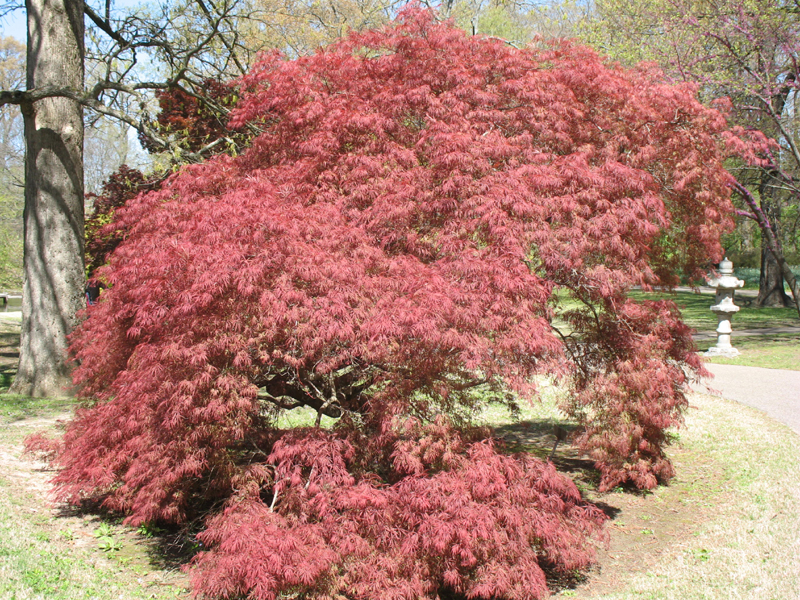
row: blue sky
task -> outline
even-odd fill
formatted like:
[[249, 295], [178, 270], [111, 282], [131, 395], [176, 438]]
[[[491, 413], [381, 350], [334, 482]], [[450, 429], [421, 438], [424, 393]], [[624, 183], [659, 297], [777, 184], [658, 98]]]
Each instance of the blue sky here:
[[26, 42], [26, 27], [25, 10], [21, 8], [14, 11], [0, 20], [0, 31], [4, 37], [11, 36], [24, 43]]
[[[0, 36], [12, 36], [24, 43], [26, 42], [26, 14], [24, 8], [20, 8], [15, 10], [5, 17], [0, 18]], [[135, 7], [143, 3], [144, 0], [116, 0], [112, 2], [112, 7], [117, 8]]]

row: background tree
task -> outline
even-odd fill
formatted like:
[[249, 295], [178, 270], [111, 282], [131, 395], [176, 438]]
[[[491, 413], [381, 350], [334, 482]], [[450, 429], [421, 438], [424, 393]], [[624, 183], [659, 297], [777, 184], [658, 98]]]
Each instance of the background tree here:
[[101, 194], [91, 195], [93, 206], [91, 215], [86, 222], [86, 271], [90, 280], [95, 279], [97, 270], [107, 263], [109, 256], [122, 240], [126, 232], [112, 225], [115, 212], [141, 193], [159, 189], [166, 175], [158, 172], [146, 176], [140, 171], [122, 164], [103, 184]]
[[[18, 110], [11, 106], [0, 106], [0, 189], [4, 195], [17, 196], [21, 201], [24, 182], [23, 170], [24, 160], [24, 146], [22, 117]], [[25, 78], [25, 45], [10, 37], [1, 37], [0, 43], [0, 89], [15, 89], [24, 86]]]
[[291, 56], [299, 56], [309, 54], [348, 33], [383, 24], [390, 20], [407, 0], [251, 0], [251, 5], [257, 18], [252, 19], [244, 33], [250, 47], [276, 48]]
[[704, 0], [645, 0], [632, 3], [613, 0], [599, 0], [595, 4], [597, 20], [591, 22], [586, 38], [602, 50], [627, 63], [644, 59], [655, 60], [677, 79], [699, 82], [706, 99], [728, 97], [732, 101], [730, 113], [735, 122], [760, 131], [776, 141], [776, 146], [764, 156], [761, 165], [742, 165], [736, 169], [738, 181], [735, 187], [742, 203], [738, 214], [757, 223], [762, 233], [760, 289], [757, 304], [761, 306], [783, 306], [790, 302], [784, 291], [784, 279], [788, 282], [800, 314], [800, 290], [787, 261], [787, 255], [796, 259], [798, 255], [797, 217], [800, 204], [800, 156], [796, 110], [800, 48], [800, 9], [794, 0], [759, 0], [708, 2]]
[[[87, 197], [101, 192], [103, 185], [114, 172], [122, 165], [126, 165], [136, 168], [149, 169], [153, 163], [151, 157], [141, 148], [134, 131], [128, 125], [107, 117], [99, 117], [94, 119], [85, 119], [86, 125], [84, 147], [84, 175]], [[87, 201], [87, 210], [92, 206]]]
[[501, 38], [522, 47], [535, 37], [547, 39], [558, 38], [569, 38], [577, 36], [579, 27], [586, 19], [591, 12], [589, 3], [577, 2], [570, 0], [563, 2], [543, 2], [520, 0], [511, 2], [498, 0], [453, 0], [442, 5], [449, 8], [445, 11], [463, 29], [473, 35], [482, 34]]
[[[24, 204], [24, 143], [22, 117], [16, 107], [0, 106], [0, 287], [8, 291], [22, 289], [22, 212]], [[11, 89], [23, 87], [25, 79], [25, 46], [12, 38], [0, 38], [0, 89]]]
[[[674, 285], [677, 273], [697, 274], [709, 256], [720, 259], [719, 234], [731, 225], [730, 181], [722, 163], [733, 149], [753, 160], [753, 147], [698, 101], [694, 85], [665, 86], [659, 73], [610, 68], [591, 50], [564, 42], [522, 50], [439, 23], [430, 12], [411, 10], [392, 26], [352, 36], [308, 57], [291, 60], [268, 54], [243, 78], [231, 125], [260, 131], [245, 151], [187, 167], [170, 177], [157, 192], [138, 196], [116, 212], [114, 225], [128, 232], [101, 273], [113, 285], [73, 337], [77, 384], [85, 403], [65, 432], [57, 457], [59, 495], [75, 502], [94, 497], [134, 522], [184, 523], [207, 514], [194, 584], [197, 592], [214, 597], [270, 598], [289, 593], [311, 597], [433, 597], [444, 593], [483, 598], [540, 598], [546, 594], [545, 569], [564, 573], [588, 565], [603, 517], [552, 466], [526, 456], [508, 455], [473, 419], [489, 402], [509, 406], [536, 398], [541, 379], [556, 375], [566, 385], [563, 409], [582, 425], [576, 441], [597, 461], [603, 489], [627, 482], [646, 488], [672, 477], [666, 430], [681, 423], [687, 378], [702, 367], [675, 304], [628, 299], [631, 286]], [[303, 405], [317, 413], [316, 426], [283, 431], [277, 417]], [[323, 414], [336, 421], [323, 429]]]

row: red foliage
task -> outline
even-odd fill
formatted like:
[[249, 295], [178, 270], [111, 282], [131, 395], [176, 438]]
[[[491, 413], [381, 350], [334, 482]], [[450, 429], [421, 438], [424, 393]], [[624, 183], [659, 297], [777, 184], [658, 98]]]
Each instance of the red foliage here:
[[[207, 79], [201, 84], [202, 97], [179, 87], [174, 87], [156, 92], [156, 97], [159, 103], [159, 112], [154, 125], [160, 135], [178, 138], [181, 148], [190, 152], [198, 152], [210, 144], [222, 138], [231, 138], [231, 144], [243, 141], [247, 136], [228, 128], [227, 115], [238, 99], [235, 86], [213, 79]], [[149, 137], [140, 134], [140, 140], [144, 148], [151, 152], [160, 152], [164, 149]], [[221, 149], [217, 148], [215, 154]]]
[[524, 456], [505, 456], [494, 451], [491, 442], [464, 443], [458, 434], [441, 421], [424, 428], [413, 422], [406, 427], [407, 443], [398, 442], [393, 457], [394, 474], [407, 474], [394, 485], [380, 486], [370, 477], [354, 477], [355, 445], [335, 435], [315, 430], [296, 432], [276, 444], [267, 462], [275, 465], [273, 492], [279, 497], [278, 509], [273, 511], [252, 489], [238, 492], [199, 538], [214, 549], [199, 556], [193, 580], [195, 592], [212, 597], [245, 596], [266, 600], [291, 592], [322, 598], [346, 597], [394, 599], [435, 597], [442, 588], [470, 598], [541, 598], [548, 593], [542, 565], [563, 573], [587, 567], [592, 554], [586, 550], [586, 539], [596, 534], [606, 518], [601, 511], [584, 503], [570, 480], [556, 473], [554, 465]]
[[146, 177], [139, 170], [123, 165], [104, 182], [101, 195], [90, 194], [86, 195], [93, 203], [92, 215], [86, 219], [85, 228], [86, 243], [85, 248], [87, 272], [93, 277], [96, 270], [107, 262], [109, 256], [124, 237], [124, 232], [111, 225], [115, 211], [126, 204], [130, 200], [140, 193], [152, 191], [159, 188], [165, 177], [156, 175]]
[[[161, 136], [178, 138], [180, 147], [185, 151], [213, 155], [236, 149], [240, 145], [245, 144], [252, 135], [231, 130], [227, 124], [227, 116], [238, 99], [235, 86], [207, 78], [202, 84], [202, 98], [178, 87], [158, 91], [159, 111], [154, 128]], [[140, 193], [158, 190], [166, 177], [166, 173], [156, 173], [145, 176], [139, 170], [123, 165], [103, 184], [103, 193], [86, 195], [94, 204], [92, 215], [86, 221], [86, 259], [87, 271], [92, 278], [96, 270], [107, 262], [108, 257], [126, 235], [126, 230], [112, 223], [114, 212]], [[140, 135], [140, 140], [144, 148], [153, 153], [164, 151], [163, 147], [147, 136]]]
[[46, 461], [51, 462], [57, 459], [63, 449], [63, 445], [61, 440], [56, 440], [49, 437], [42, 432], [37, 432], [27, 437], [24, 441], [24, 452]]
[[[140, 195], [118, 212], [116, 226], [128, 232], [102, 274], [113, 286], [74, 334], [75, 381], [87, 403], [66, 432], [57, 481], [62, 497], [104, 496], [107, 507], [129, 513], [129, 521], [183, 521], [225, 503], [200, 537], [210, 549], [197, 560], [196, 590], [212, 596], [266, 599], [300, 591], [321, 598], [434, 597], [440, 588], [479, 598], [539, 598], [546, 592], [541, 567], [566, 570], [586, 566], [602, 515], [582, 503], [575, 487], [539, 460], [500, 453], [479, 433], [458, 433], [477, 407], [536, 396], [536, 376], [561, 375], [572, 391], [564, 407], [585, 425], [579, 440], [602, 468], [604, 488], [627, 481], [649, 488], [673, 473], [664, 451], [667, 429], [681, 423], [687, 373], [702, 369], [689, 334], [672, 302], [634, 302], [626, 297], [631, 286], [670, 284], [678, 268], [691, 272], [719, 255], [718, 235], [730, 223], [725, 118], [698, 103], [693, 87], [663, 85], [656, 74], [609, 67], [590, 50], [569, 43], [519, 50], [436, 23], [429, 13], [413, 9], [387, 29], [353, 35], [314, 56], [291, 61], [267, 55], [245, 80], [232, 124], [256, 123], [263, 132], [246, 153], [187, 167], [152, 194]], [[340, 419], [334, 430], [279, 431], [274, 416], [300, 404]]]

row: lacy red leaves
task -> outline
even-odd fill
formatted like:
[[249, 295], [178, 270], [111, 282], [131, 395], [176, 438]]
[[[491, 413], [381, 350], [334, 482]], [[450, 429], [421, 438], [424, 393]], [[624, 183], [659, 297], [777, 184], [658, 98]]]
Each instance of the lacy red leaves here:
[[[569, 389], [564, 408], [584, 426], [577, 440], [597, 461], [606, 487], [629, 481], [646, 488], [671, 477], [666, 430], [682, 422], [686, 374], [701, 368], [688, 332], [672, 302], [633, 302], [626, 297], [631, 286], [666, 284], [720, 256], [718, 234], [730, 225], [725, 120], [696, 101], [694, 87], [662, 85], [654, 72], [628, 72], [604, 64], [592, 51], [566, 43], [520, 50], [437, 23], [428, 12], [412, 10], [387, 29], [356, 34], [310, 57], [290, 61], [267, 55], [242, 82], [233, 126], [256, 125], [262, 132], [244, 154], [187, 167], [152, 194], [139, 196], [118, 212], [116, 226], [127, 233], [102, 274], [112, 286], [74, 336], [75, 381], [88, 404], [66, 432], [57, 480], [63, 496], [104, 495], [107, 506], [129, 513], [129, 521], [183, 521], [224, 502], [200, 537], [210, 550], [198, 558], [197, 590], [210, 596], [268, 598], [300, 593], [321, 598], [435, 597], [441, 589], [480, 598], [539, 598], [546, 592], [543, 569], [567, 571], [588, 565], [602, 518], [550, 464], [498, 451], [485, 432], [464, 429], [475, 411], [487, 403], [535, 399], [537, 377], [556, 374]], [[275, 415], [302, 404], [339, 420], [331, 431], [277, 429]]]

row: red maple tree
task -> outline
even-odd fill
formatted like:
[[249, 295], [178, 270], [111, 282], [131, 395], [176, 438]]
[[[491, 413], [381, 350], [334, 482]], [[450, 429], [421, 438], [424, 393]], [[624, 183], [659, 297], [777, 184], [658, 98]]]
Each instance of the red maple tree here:
[[[181, 150], [195, 155], [193, 162], [197, 162], [198, 156], [207, 156], [234, 149], [248, 141], [250, 132], [233, 130], [228, 127], [227, 116], [238, 100], [238, 93], [235, 85], [210, 78], [201, 82], [204, 93], [202, 98], [176, 85], [156, 92], [159, 108], [155, 122], [150, 124], [154, 131], [163, 138], [173, 138]], [[165, 149], [162, 143], [141, 132], [139, 138], [143, 147], [151, 153], [163, 152]]]
[[[252, 136], [252, 131], [234, 131], [227, 127], [227, 116], [238, 100], [236, 86], [208, 78], [204, 83], [205, 95], [200, 99], [177, 86], [158, 91], [156, 95], [160, 110], [151, 128], [164, 138], [178, 138], [181, 152], [170, 157], [173, 168], [221, 153], [235, 154], [242, 147], [246, 146]], [[96, 271], [107, 262], [109, 256], [128, 232], [113, 220], [116, 210], [141, 193], [159, 189], [171, 169], [156, 170], [145, 176], [141, 171], [123, 165], [104, 182], [101, 194], [87, 194], [87, 198], [93, 203], [93, 209], [85, 224], [86, 252], [86, 270], [92, 280], [96, 279]], [[164, 149], [162, 143], [140, 134], [140, 141], [145, 149], [152, 153], [161, 153]]]
[[87, 194], [87, 198], [93, 203], [93, 209], [85, 224], [85, 256], [86, 270], [90, 278], [94, 278], [97, 269], [106, 264], [109, 256], [125, 236], [125, 232], [112, 225], [115, 211], [141, 193], [158, 189], [166, 176], [157, 174], [146, 176], [140, 171], [123, 164], [103, 182], [101, 194]]
[[[656, 72], [624, 70], [604, 63], [592, 50], [564, 42], [518, 50], [497, 40], [469, 36], [420, 9], [410, 9], [389, 27], [351, 36], [309, 57], [291, 60], [266, 55], [245, 79], [231, 126], [256, 125], [262, 132], [246, 152], [187, 167], [166, 181], [161, 190], [139, 196], [117, 212], [117, 226], [128, 232], [102, 273], [112, 286], [72, 337], [76, 385], [86, 402], [63, 436], [56, 482], [63, 498], [101, 497], [108, 508], [125, 512], [129, 522], [181, 522], [208, 514], [194, 578], [195, 592], [211, 597], [422, 598], [448, 593], [475, 598], [540, 598], [546, 594], [545, 570], [568, 572], [590, 564], [604, 518], [551, 463], [505, 452], [487, 431], [470, 427], [471, 417], [485, 404], [535, 400], [541, 377], [558, 375], [569, 390], [562, 408], [583, 425], [578, 441], [601, 469], [603, 489], [628, 481], [648, 488], [674, 474], [664, 451], [668, 429], [681, 423], [687, 377], [703, 368], [674, 303], [630, 300], [631, 286], [671, 285], [680, 270], [690, 274], [720, 255], [718, 234], [730, 225], [729, 176], [722, 166], [729, 147], [749, 147], [728, 130], [723, 116], [697, 102], [694, 87], [662, 85]], [[277, 416], [300, 405], [337, 419], [335, 426], [282, 430]]]

